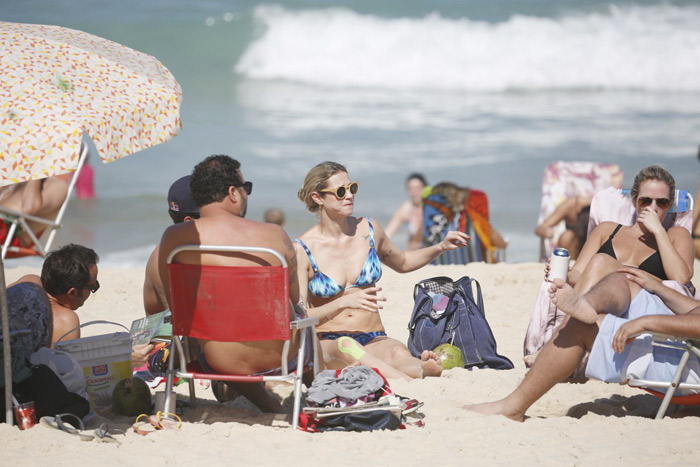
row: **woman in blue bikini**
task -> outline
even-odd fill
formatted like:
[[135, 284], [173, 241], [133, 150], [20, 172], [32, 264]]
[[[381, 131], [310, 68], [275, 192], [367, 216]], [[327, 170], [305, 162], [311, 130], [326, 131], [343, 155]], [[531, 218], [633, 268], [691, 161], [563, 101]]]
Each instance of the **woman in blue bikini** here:
[[351, 181], [344, 165], [332, 162], [323, 162], [310, 170], [298, 195], [309, 211], [319, 216], [319, 222], [296, 240], [300, 295], [310, 315], [321, 319], [317, 329], [326, 365], [330, 368], [341, 368], [357, 361], [378, 368], [388, 377], [416, 378], [426, 376], [439, 376], [442, 370], [436, 355], [429, 351], [424, 352], [420, 359], [413, 357], [405, 345], [387, 336], [380, 317], [381, 303], [384, 299], [377, 294], [382, 290], [375, 285], [381, 276], [381, 262], [400, 273], [413, 271], [425, 265], [445, 251], [467, 246], [470, 237], [462, 232], [449, 232], [444, 241], [431, 247], [405, 252], [394, 245], [377, 222], [369, 217], [353, 217], [354, 197], [358, 193], [359, 183]]

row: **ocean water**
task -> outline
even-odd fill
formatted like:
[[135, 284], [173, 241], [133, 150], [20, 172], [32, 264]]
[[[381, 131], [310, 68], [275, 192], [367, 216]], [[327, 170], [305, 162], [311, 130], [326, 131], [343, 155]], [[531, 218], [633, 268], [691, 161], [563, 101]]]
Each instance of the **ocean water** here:
[[[408, 172], [422, 171], [431, 183], [449, 181], [485, 191], [489, 196], [492, 222], [509, 241], [508, 262], [537, 261], [539, 240], [533, 233], [539, 211], [543, 167], [556, 160], [584, 160], [620, 164], [628, 187], [639, 168], [660, 162], [673, 173], [679, 187], [695, 192], [698, 183], [700, 119], [700, 4], [691, 1], [633, 2], [515, 0], [469, 1], [283, 1], [264, 3], [245, 1], [126, 0], [110, 3], [74, 0], [0, 0], [0, 20], [61, 25], [94, 33], [156, 56], [170, 69], [183, 88], [182, 131], [174, 140], [105, 166], [94, 159], [97, 199], [72, 200], [58, 241], [82, 243], [99, 251], [103, 266], [141, 267], [169, 221], [165, 196], [169, 185], [209, 154], [225, 153], [240, 159], [245, 177], [255, 182], [248, 217], [261, 220], [263, 210], [274, 205], [287, 213], [287, 232], [295, 238], [316, 221], [295, 197], [306, 172], [319, 161], [333, 160], [346, 164], [352, 178], [362, 183], [355, 207], [357, 215], [371, 215], [385, 224], [406, 195], [402, 184]], [[402, 233], [396, 243], [406, 244]]]

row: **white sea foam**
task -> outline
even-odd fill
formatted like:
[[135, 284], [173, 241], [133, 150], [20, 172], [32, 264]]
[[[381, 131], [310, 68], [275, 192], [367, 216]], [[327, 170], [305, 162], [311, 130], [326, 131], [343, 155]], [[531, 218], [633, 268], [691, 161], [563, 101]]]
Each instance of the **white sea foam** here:
[[501, 23], [445, 18], [436, 13], [417, 19], [387, 19], [339, 8], [293, 11], [269, 4], [255, 9], [255, 17], [261, 31], [260, 37], [251, 43], [235, 67], [236, 72], [251, 78], [287, 80], [334, 87], [420, 88], [454, 90], [498, 91], [518, 89], [624, 89], [700, 91], [700, 7], [671, 5], [611, 7], [606, 12], [568, 15], [555, 19], [516, 15]]

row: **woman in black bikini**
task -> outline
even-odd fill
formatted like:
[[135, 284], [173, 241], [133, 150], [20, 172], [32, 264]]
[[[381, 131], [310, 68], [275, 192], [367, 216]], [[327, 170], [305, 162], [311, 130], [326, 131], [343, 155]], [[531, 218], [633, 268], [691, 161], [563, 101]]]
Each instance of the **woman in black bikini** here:
[[694, 249], [691, 236], [687, 229], [675, 225], [666, 231], [661, 222], [674, 204], [675, 190], [675, 181], [669, 172], [657, 165], [641, 170], [635, 178], [630, 194], [636, 210], [636, 222], [631, 226], [625, 226], [612, 222], [603, 222], [592, 231], [585, 243], [578, 258], [568, 274], [567, 282], [573, 286], [579, 294], [585, 293], [605, 276], [615, 271], [621, 266], [633, 266], [652, 274], [660, 280], [674, 280], [683, 285], [689, 281], [693, 274]]
[[320, 221], [295, 241], [300, 294], [310, 316], [320, 317], [320, 324], [317, 329], [327, 368], [340, 368], [356, 362], [379, 368], [388, 378], [412, 378], [441, 375], [441, 367], [434, 352], [425, 351], [420, 359], [414, 358], [404, 344], [386, 335], [380, 316], [381, 304], [385, 299], [378, 294], [381, 290], [376, 284], [380, 277], [382, 263], [400, 273], [416, 270], [425, 265], [445, 251], [467, 246], [470, 237], [462, 232], [449, 232], [443, 241], [430, 247], [404, 252], [391, 242], [381, 226], [371, 217], [353, 217], [354, 199], [359, 189], [359, 183], [351, 181], [344, 166], [333, 162], [323, 162], [310, 170], [298, 195], [309, 211], [318, 215]]

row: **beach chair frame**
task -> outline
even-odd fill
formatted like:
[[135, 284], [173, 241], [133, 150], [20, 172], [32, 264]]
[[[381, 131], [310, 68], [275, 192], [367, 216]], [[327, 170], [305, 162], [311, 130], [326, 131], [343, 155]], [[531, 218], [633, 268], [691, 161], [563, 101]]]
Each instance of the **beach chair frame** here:
[[[315, 375], [318, 371], [318, 357], [315, 327], [319, 322], [318, 317], [290, 320], [291, 304], [289, 298], [289, 274], [287, 262], [281, 254], [273, 249], [256, 247], [202, 245], [181, 245], [168, 254], [167, 263], [170, 290], [173, 334], [172, 339], [175, 354], [169, 359], [164, 406], [156, 409], [166, 412], [170, 404], [174, 377], [189, 379], [190, 403], [195, 404], [193, 379], [204, 379], [248, 383], [275, 381], [286, 381], [294, 384], [294, 404], [292, 424], [295, 430], [298, 426], [301, 397], [301, 388], [305, 357], [306, 333], [302, 332], [298, 340], [296, 371], [289, 371], [288, 360], [292, 330], [311, 328], [313, 356], [312, 365], [307, 369], [312, 369]], [[187, 351], [180, 342], [180, 337], [198, 338], [223, 342], [274, 340], [284, 341], [280, 365], [283, 374], [277, 376], [213, 374], [193, 371], [187, 367]], [[199, 265], [175, 262], [176, 256], [184, 251], [230, 255], [234, 253], [259, 258], [262, 253], [272, 255], [280, 261], [281, 266], [227, 266]], [[179, 361], [179, 369], [175, 366], [176, 357]]]
[[[672, 403], [682, 405], [700, 405], [700, 394], [687, 395], [673, 397], [677, 390], [689, 390], [700, 391], [700, 384], [692, 383], [681, 383], [680, 381], [692, 352], [692, 354], [700, 358], [700, 351], [697, 340], [683, 338], [657, 333], [652, 333], [652, 345], [662, 347], [677, 349], [683, 351], [681, 358], [676, 371], [671, 381], [657, 381], [633, 378], [628, 381], [628, 386], [637, 387], [643, 389], [657, 397], [662, 398], [662, 402], [655, 417], [658, 420], [664, 417], [670, 404]], [[665, 392], [656, 391], [656, 389], [665, 389]]]
[[[78, 166], [71, 179], [66, 196], [54, 220], [47, 219], [18, 212], [0, 206], [0, 218], [9, 224], [7, 236], [2, 246], [2, 259], [29, 256], [39, 256], [44, 257], [50, 251], [58, 231], [62, 225], [62, 221], [76, 183], [87, 158], [89, 150], [87, 144], [83, 141], [78, 162]], [[11, 246], [18, 228], [20, 228], [29, 235], [33, 243], [31, 247]], [[28, 225], [28, 220], [46, 225], [46, 230], [40, 235], [36, 235]], [[43, 244], [40, 240], [48, 232], [47, 242]]]

